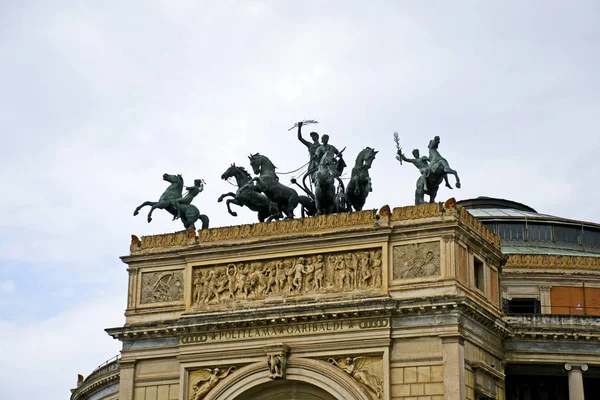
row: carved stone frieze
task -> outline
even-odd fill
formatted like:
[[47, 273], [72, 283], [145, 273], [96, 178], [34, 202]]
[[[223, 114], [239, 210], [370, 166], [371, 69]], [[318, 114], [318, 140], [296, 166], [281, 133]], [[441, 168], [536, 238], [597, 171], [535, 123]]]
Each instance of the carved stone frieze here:
[[425, 243], [418, 243], [393, 247], [393, 277], [395, 280], [417, 278], [421, 277], [440, 276], [440, 242], [427, 242]]
[[461, 221], [471, 228], [477, 233], [483, 237], [486, 241], [493, 244], [498, 247], [500, 246], [500, 237], [494, 233], [482, 223], [472, 215], [463, 207], [459, 207], [459, 211], [458, 215]]
[[184, 297], [183, 274], [183, 270], [174, 270], [170, 271], [164, 271], [143, 273], [141, 281], [141, 291], [140, 304], [159, 303], [165, 302], [182, 301]]
[[546, 268], [587, 269], [600, 269], [600, 257], [563, 256], [549, 255], [510, 255], [504, 267]]
[[189, 400], [203, 400], [209, 392], [224, 378], [237, 369], [234, 365], [227, 368], [206, 368], [193, 371], [190, 372], [189, 377], [190, 386], [188, 392]]
[[223, 303], [240, 300], [299, 295], [314, 293], [377, 289], [382, 287], [382, 256], [381, 249], [362, 249], [343, 252], [336, 252], [313, 255], [289, 257], [257, 261], [233, 263], [210, 266], [197, 267], [193, 268], [192, 291], [192, 305]]
[[366, 388], [374, 398], [380, 398], [383, 394], [383, 369], [382, 359], [378, 357], [363, 357], [365, 356], [333, 358], [328, 358], [327, 361], [331, 364], [341, 369]]
[[391, 217], [391, 221], [400, 221], [433, 217], [442, 215], [442, 209], [439, 203], [427, 203], [414, 206], [397, 207], [393, 209]]

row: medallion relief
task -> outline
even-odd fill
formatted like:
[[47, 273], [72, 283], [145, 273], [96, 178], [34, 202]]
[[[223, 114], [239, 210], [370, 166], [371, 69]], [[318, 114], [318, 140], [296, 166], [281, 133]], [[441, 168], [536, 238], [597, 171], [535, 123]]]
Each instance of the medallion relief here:
[[382, 267], [382, 256], [381, 249], [370, 249], [366, 250], [358, 250], [274, 259], [266, 261], [259, 261], [232, 263], [208, 267], [197, 267], [193, 269], [192, 292], [192, 305], [224, 303], [231, 301], [253, 299], [261, 299], [278, 296], [292, 296], [311, 293], [365, 290], [381, 287]]
[[157, 303], [179, 301], [183, 301], [184, 297], [183, 274], [183, 270], [177, 270], [175, 271], [164, 271], [145, 273], [142, 274], [140, 304]]
[[408, 245], [396, 246], [393, 249], [393, 277], [395, 280], [417, 278], [421, 277], [440, 276], [440, 246], [439, 242], [430, 242], [428, 243], [417, 243]]

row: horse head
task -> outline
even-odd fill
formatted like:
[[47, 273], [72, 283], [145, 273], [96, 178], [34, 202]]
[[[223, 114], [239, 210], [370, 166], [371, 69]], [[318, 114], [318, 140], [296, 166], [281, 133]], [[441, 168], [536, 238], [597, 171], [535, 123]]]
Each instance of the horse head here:
[[368, 169], [370, 168], [375, 157], [378, 152], [379, 151], [375, 151], [373, 148], [367, 147], [361, 151], [358, 155], [356, 159], [356, 165], [357, 167], [361, 167], [363, 166]]
[[254, 174], [259, 175], [263, 173], [270, 173], [268, 172], [274, 173], [276, 168], [272, 162], [270, 161], [268, 157], [255, 153], [257, 154], [252, 154], [248, 157], [250, 161], [250, 164], [253, 170]]
[[[240, 178], [244, 178], [248, 180], [252, 179], [251, 175], [242, 167], [240, 166], [236, 166], [234, 162], [222, 175], [220, 179], [227, 180], [232, 177], [235, 177], [236, 179]], [[239, 184], [239, 179], [238, 182]]]
[[163, 176], [163, 180], [175, 184], [179, 184], [183, 185], [183, 179], [181, 174], [173, 175], [169, 175], [171, 174], [164, 173]]

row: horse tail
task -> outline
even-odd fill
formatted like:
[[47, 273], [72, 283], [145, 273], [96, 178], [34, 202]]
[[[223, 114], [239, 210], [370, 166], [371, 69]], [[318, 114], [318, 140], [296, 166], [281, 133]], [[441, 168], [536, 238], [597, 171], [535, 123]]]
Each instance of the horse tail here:
[[202, 226], [201, 229], [208, 229], [209, 227], [209, 218], [207, 215], [201, 214], [200, 213], [199, 218], [202, 222]]

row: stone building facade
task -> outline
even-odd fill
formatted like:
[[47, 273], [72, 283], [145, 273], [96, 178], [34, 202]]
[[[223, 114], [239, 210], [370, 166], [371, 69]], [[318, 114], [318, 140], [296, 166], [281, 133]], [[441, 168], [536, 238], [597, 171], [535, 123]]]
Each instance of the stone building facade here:
[[[131, 254], [121, 258], [128, 265], [129, 281], [125, 326], [106, 330], [123, 344], [121, 355], [110, 372], [94, 372], [74, 389], [70, 399], [171, 400], [368, 399], [459, 400], [528, 398], [535, 400], [541, 391], [526, 386], [553, 382], [544, 378], [557, 367], [568, 386], [566, 398], [583, 399], [583, 387], [594, 387], [592, 376], [600, 362], [598, 320], [589, 313], [565, 315], [562, 308], [548, 308], [547, 296], [559, 307], [568, 307], [551, 296], [557, 280], [568, 286], [571, 269], [561, 275], [538, 266], [539, 258], [523, 260], [516, 254], [504, 254], [497, 221], [482, 214], [479, 203], [444, 203], [346, 213], [292, 220], [132, 238]], [[535, 280], [543, 308], [513, 313], [515, 306], [531, 304], [528, 291]], [[594, 262], [582, 261], [585, 279], [600, 269]], [[560, 257], [548, 269], [564, 268], [565, 260]], [[537, 381], [522, 381], [529, 375], [540, 377]]]

